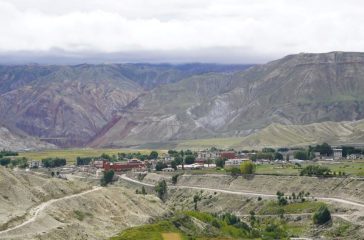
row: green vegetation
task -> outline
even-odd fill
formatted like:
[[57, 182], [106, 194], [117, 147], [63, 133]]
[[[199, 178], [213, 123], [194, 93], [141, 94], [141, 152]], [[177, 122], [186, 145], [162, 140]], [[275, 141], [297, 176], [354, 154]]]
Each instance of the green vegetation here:
[[57, 157], [55, 158], [48, 158], [42, 159], [42, 165], [47, 168], [51, 168], [58, 167], [66, 165], [66, 159], [61, 158], [57, 158]]
[[300, 172], [300, 176], [319, 176], [323, 177], [323, 176], [327, 177], [331, 175], [331, 170], [327, 167], [315, 165], [311, 165], [304, 167]]
[[78, 166], [83, 165], [89, 165], [92, 160], [92, 157], [77, 157], [76, 161], [76, 165]]
[[178, 180], [179, 174], [176, 174], [172, 176], [172, 180], [171, 178], [173, 184], [176, 184]]
[[103, 175], [103, 176], [100, 181], [101, 185], [102, 186], [106, 186], [113, 181], [114, 173], [114, 171], [112, 170], [108, 170], [110, 171], [105, 171]]
[[167, 193], [167, 184], [165, 180], [162, 180], [158, 182], [155, 187], [155, 190], [158, 195], [159, 199], [160, 198], [163, 202], [165, 198]]
[[[115, 159], [130, 159], [135, 157], [143, 159], [136, 156], [144, 156], [147, 160], [146, 156], [149, 156], [151, 150], [145, 149], [136, 150], [132, 149], [97, 149], [81, 148], [76, 149], [63, 149], [51, 150], [28, 152], [23, 152], [19, 153], [19, 156], [34, 160], [41, 160], [45, 158], [62, 158], [66, 159], [68, 164], [76, 164], [77, 157], [98, 157], [104, 153], [112, 157], [115, 156]], [[156, 152], [160, 153], [167, 152], [163, 150], [160, 150]]]
[[313, 218], [313, 222], [320, 225], [324, 224], [331, 220], [331, 214], [329, 210], [326, 205], [323, 205], [314, 213]]
[[75, 210], [74, 212], [75, 218], [79, 220], [79, 221], [83, 221], [86, 217], [92, 217], [93, 215], [91, 213], [79, 211], [80, 210]]
[[117, 236], [111, 238], [111, 240], [140, 240], [144, 239], [157, 240], [165, 240], [166, 234], [172, 233], [180, 239], [186, 240], [189, 239], [200, 239], [200, 240], [215, 239], [288, 239], [291, 226], [281, 219], [273, 218], [266, 220], [254, 221], [254, 225], [250, 225], [240, 220], [240, 218], [233, 214], [229, 213], [224, 213], [219, 215], [195, 211], [185, 211], [183, 212], [177, 212], [174, 217], [158, 221], [155, 223], [128, 229], [122, 232]]
[[312, 156], [311, 152], [303, 150], [298, 150], [300, 151], [295, 151], [294, 154], [294, 158], [301, 160], [309, 160], [313, 158], [313, 154]]
[[17, 156], [19, 155], [18, 152], [10, 151], [4, 149], [0, 151], [0, 158], [12, 156]]
[[243, 174], [254, 174], [256, 170], [256, 167], [254, 163], [250, 161], [243, 161], [245, 162], [241, 163], [240, 168], [240, 173]]
[[152, 151], [149, 156], [149, 159], [157, 159], [158, 157], [158, 152], [156, 151]]
[[9, 158], [1, 158], [0, 161], [0, 165], [2, 166], [6, 166], [10, 164], [11, 159]]
[[159, 161], [158, 161], [155, 167], [156, 171], [162, 171], [163, 169], [168, 167], [168, 165], [163, 162]]

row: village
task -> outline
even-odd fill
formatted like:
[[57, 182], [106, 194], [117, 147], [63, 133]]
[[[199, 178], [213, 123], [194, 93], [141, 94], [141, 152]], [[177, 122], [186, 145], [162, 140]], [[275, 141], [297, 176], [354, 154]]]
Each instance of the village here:
[[[278, 174], [280, 169], [299, 168], [303, 165], [331, 165], [340, 164], [347, 162], [359, 161], [364, 158], [361, 149], [357, 149], [352, 147], [331, 147], [327, 143], [306, 149], [298, 148], [280, 148], [276, 149], [270, 148], [264, 148], [260, 151], [247, 151], [225, 150], [213, 148], [196, 151], [186, 150], [172, 150], [162, 152], [152, 151], [148, 154], [141, 154], [138, 152], [131, 154], [118, 153], [117, 157], [104, 154], [98, 157], [77, 157], [76, 162], [72, 164], [61, 158], [53, 158], [38, 160], [28, 160], [27, 171], [33, 171], [52, 175], [50, 176], [66, 179], [66, 175], [92, 176], [96, 178], [101, 178], [106, 171], [113, 171], [116, 176], [124, 173], [128, 171], [137, 172], [170, 172], [191, 171], [205, 173], [230, 173], [237, 169], [245, 162], [252, 162], [258, 169], [266, 169], [268, 168], [275, 169]], [[271, 174], [265, 171], [260, 174]]]

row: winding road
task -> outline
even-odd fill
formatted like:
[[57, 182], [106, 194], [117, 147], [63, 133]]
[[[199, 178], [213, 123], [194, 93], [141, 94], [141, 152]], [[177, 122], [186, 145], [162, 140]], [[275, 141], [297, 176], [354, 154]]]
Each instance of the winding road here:
[[[277, 198], [276, 194], [268, 194], [252, 192], [244, 191], [236, 191], [220, 189], [212, 188], [200, 187], [188, 186], [180, 185], [177, 185], [173, 186], [169, 186], [169, 188], [191, 189], [213, 191], [230, 194], [249, 196], [258, 196], [268, 198]], [[316, 197], [314, 198], [325, 201], [330, 201], [334, 202], [347, 204], [352, 206], [359, 207], [364, 209], [364, 203], [361, 203], [349, 200], [339, 198], [325, 197]], [[142, 182], [139, 181], [128, 177], [125, 174], [120, 176], [120, 178], [125, 180], [131, 182], [146, 186], [153, 187], [155, 185]]]
[[52, 199], [48, 201], [44, 202], [37, 206], [31, 209], [29, 209], [31, 210], [27, 213], [31, 215], [31, 217], [22, 223], [18, 225], [7, 229], [2, 231], [0, 231], [0, 235], [4, 234], [11, 231], [15, 230], [24, 226], [32, 222], [34, 222], [41, 212], [47, 208], [47, 207], [56, 202], [64, 200], [70, 199], [84, 195], [102, 189], [102, 187], [93, 187], [95, 188], [89, 190], [78, 193], [77, 194], [69, 195], [60, 198], [54, 199]]

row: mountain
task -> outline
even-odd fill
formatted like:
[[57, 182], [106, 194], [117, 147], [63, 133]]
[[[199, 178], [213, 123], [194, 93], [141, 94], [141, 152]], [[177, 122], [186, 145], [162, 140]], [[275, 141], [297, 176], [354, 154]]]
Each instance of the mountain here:
[[14, 151], [29, 150], [53, 149], [54, 149], [58, 148], [54, 145], [46, 142], [43, 142], [38, 139], [34, 137], [26, 136], [22, 135], [18, 135], [11, 132], [6, 128], [2, 126], [0, 126], [0, 149], [9, 149]]
[[185, 78], [210, 72], [233, 72], [243, 70], [250, 66], [244, 65], [190, 64], [176, 65], [162, 64], [158, 65], [144, 64], [106, 64], [96, 65], [83, 64], [71, 66], [55, 66], [35, 65], [13, 66], [0, 65], [0, 122], [8, 131], [17, 136], [31, 136], [62, 147], [72, 147], [83, 146], [96, 136], [120, 119], [118, 113], [139, 97], [159, 86], [166, 84], [175, 83]]
[[364, 90], [364, 53], [340, 52], [332, 52], [320, 54], [302, 54], [290, 55], [278, 60], [262, 65], [252, 67], [244, 71], [225, 73], [212, 73], [189, 77], [177, 82], [159, 86], [132, 101], [118, 113], [118, 119], [93, 138], [89, 145], [94, 147], [107, 146], [128, 146], [143, 143], [176, 141], [188, 139], [195, 139], [219, 137], [243, 137], [256, 132], [273, 123], [295, 125], [327, 122], [355, 121], [364, 118], [364, 99], [362, 94]]

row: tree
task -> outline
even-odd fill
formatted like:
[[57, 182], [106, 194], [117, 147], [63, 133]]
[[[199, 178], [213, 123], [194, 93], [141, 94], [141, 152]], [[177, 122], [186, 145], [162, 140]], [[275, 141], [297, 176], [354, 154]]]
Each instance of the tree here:
[[231, 168], [230, 171], [232, 176], [236, 176], [240, 174], [240, 172], [241, 172], [239, 168], [235, 167]]
[[172, 161], [171, 164], [171, 168], [174, 168], [172, 169], [177, 170], [177, 165], [176, 161]]
[[157, 159], [158, 157], [158, 152], [154, 151], [152, 151], [149, 156], [149, 159]]
[[314, 214], [313, 216], [313, 220], [314, 224], [318, 224], [321, 225], [326, 223], [331, 220], [331, 214], [329, 210], [326, 205], [322, 205]]
[[281, 153], [277, 152], [274, 154], [274, 159], [283, 160], [283, 155]]
[[262, 151], [264, 153], [274, 153], [275, 151], [275, 149], [271, 148], [263, 148]]
[[90, 157], [77, 157], [76, 161], [76, 165], [78, 166], [83, 165], [89, 165], [92, 160], [92, 158]]
[[188, 164], [193, 164], [195, 161], [195, 156], [191, 155], [186, 155], [185, 158], [185, 163]]
[[277, 195], [277, 199], [278, 205], [283, 206], [283, 205], [287, 205], [288, 203], [287, 199], [284, 197], [284, 193], [279, 191], [275, 194]]
[[110, 183], [112, 182], [114, 175], [114, 171], [112, 170], [108, 170], [110, 171], [104, 171], [103, 178], [101, 178], [101, 186], [106, 186]]
[[174, 161], [176, 162], [176, 165], [180, 165], [183, 164], [183, 158], [182, 157], [178, 155], [179, 156], [176, 156]]
[[226, 159], [221, 158], [217, 158], [215, 161], [216, 166], [222, 168], [224, 168], [225, 163]]
[[142, 191], [140, 192], [144, 195], [146, 195], [147, 194], [144, 186], [142, 186]]
[[250, 161], [243, 161], [245, 162], [241, 163], [240, 168], [240, 173], [245, 174], [254, 174], [256, 168], [254, 163]]
[[320, 152], [321, 155], [324, 155], [329, 156], [333, 154], [333, 150], [329, 144], [328, 143], [324, 143], [321, 145], [316, 145], [313, 149], [313, 151]]
[[309, 159], [308, 152], [306, 151], [301, 150], [299, 151], [295, 151], [294, 154], [294, 158], [301, 160], [307, 160]]
[[303, 176], [330, 176], [331, 172], [332, 171], [328, 168], [323, 166], [314, 165], [310, 165], [305, 167], [300, 171], [300, 175]]
[[162, 180], [158, 182], [155, 187], [155, 191], [157, 192], [159, 198], [160, 198], [163, 202], [165, 198], [167, 193], [167, 184], [165, 180]]
[[159, 161], [160, 162], [157, 162], [155, 169], [156, 167], [156, 171], [163, 171], [161, 170], [168, 167], [167, 164], [164, 163]]
[[179, 174], [176, 174], [172, 176], [172, 183], [175, 184], [176, 184], [178, 180]]
[[0, 165], [5, 166], [6, 166], [10, 163], [11, 159], [9, 158], [1, 158], [0, 161]]
[[42, 165], [47, 168], [51, 168], [58, 167], [66, 165], [66, 159], [62, 158], [57, 158], [57, 157], [55, 158], [48, 158], [42, 159]]
[[196, 195], [195, 194], [193, 198], [194, 204], [194, 210], [197, 210], [197, 205], [198, 201], [202, 200], [201, 199], [201, 196], [197, 194]]

